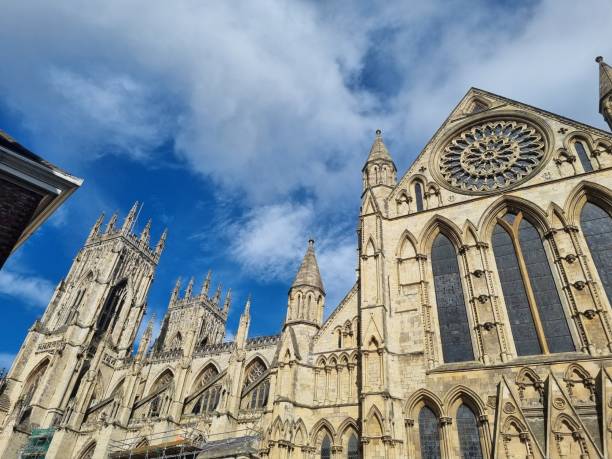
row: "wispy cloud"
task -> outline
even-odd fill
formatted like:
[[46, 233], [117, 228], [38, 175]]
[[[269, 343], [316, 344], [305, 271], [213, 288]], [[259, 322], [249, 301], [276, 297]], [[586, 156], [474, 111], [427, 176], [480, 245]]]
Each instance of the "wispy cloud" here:
[[49, 280], [39, 277], [23, 274], [3, 268], [0, 272], [0, 295], [5, 295], [13, 297], [25, 304], [31, 307], [38, 308], [45, 308], [50, 300], [54, 290], [54, 286]]

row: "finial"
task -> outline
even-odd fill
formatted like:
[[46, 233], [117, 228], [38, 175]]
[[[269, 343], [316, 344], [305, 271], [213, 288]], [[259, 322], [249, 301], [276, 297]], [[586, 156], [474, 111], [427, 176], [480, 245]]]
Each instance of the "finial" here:
[[112, 233], [110, 232], [114, 231], [116, 222], [118, 217], [117, 214], [117, 212], [115, 212], [112, 216], [107, 225], [105, 232], [107, 234]]
[[168, 229], [166, 227], [163, 232], [161, 237], [156, 246], [155, 253], [159, 256], [162, 252], [164, 248], [168, 233]]
[[225, 299], [223, 307], [223, 312], [226, 313], [228, 312], [231, 304], [231, 292], [232, 292], [231, 288], [229, 289], [228, 290]]
[[171, 304], [175, 302], [179, 294], [180, 289], [182, 280], [181, 277], [178, 277], [176, 281], [175, 286], [172, 293], [170, 301]]
[[214, 304], [218, 305], [220, 300], [221, 295], [222, 285], [223, 284], [219, 283], [216, 291], [214, 296], [212, 300]]
[[376, 131], [376, 135], [377, 137], [381, 137], [382, 133], [382, 130], [381, 129], [377, 129]]
[[195, 279], [192, 275], [189, 282], [185, 292], [184, 298], [188, 299], [191, 298], [194, 284]]
[[248, 316], [250, 312], [251, 301], [252, 299], [251, 293], [249, 293], [245, 306], [243, 314], [243, 316]]
[[150, 232], [152, 223], [152, 219], [149, 219], [146, 224], [141, 234], [140, 240], [148, 245], [150, 241]]
[[96, 221], [88, 237], [88, 241], [89, 240], [98, 235], [99, 231], [100, 228], [103, 222], [105, 215], [106, 214], [102, 213], [101, 214]]
[[604, 58], [601, 56], [597, 56], [595, 59], [595, 60], [597, 63], [601, 63], [604, 62]]
[[308, 243], [309, 247], [314, 247], [314, 246], [315, 241], [313, 237], [309, 238]]
[[139, 203], [137, 200], [133, 205], [125, 219], [122, 227], [122, 231], [127, 232], [131, 231], [136, 219], [136, 215], [138, 208]]
[[205, 279], [202, 287], [201, 294], [206, 295], [208, 295], [211, 281], [212, 272], [209, 268], [209, 270]]

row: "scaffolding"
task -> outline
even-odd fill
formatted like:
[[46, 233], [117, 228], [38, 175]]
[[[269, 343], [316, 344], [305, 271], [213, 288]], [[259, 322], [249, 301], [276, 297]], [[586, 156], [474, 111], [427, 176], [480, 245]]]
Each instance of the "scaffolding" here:
[[20, 459], [44, 459], [52, 439], [55, 432], [55, 428], [34, 428], [25, 447], [21, 450]]
[[206, 435], [201, 431], [193, 427], [185, 427], [177, 429], [169, 430], [148, 435], [144, 437], [141, 435], [120, 440], [111, 441], [109, 448], [109, 459], [195, 459], [199, 457], [214, 457], [216, 452], [223, 452], [223, 457], [232, 457], [233, 450], [239, 450], [247, 453], [256, 452], [253, 446], [259, 439], [259, 434], [251, 429], [243, 429], [235, 431]]

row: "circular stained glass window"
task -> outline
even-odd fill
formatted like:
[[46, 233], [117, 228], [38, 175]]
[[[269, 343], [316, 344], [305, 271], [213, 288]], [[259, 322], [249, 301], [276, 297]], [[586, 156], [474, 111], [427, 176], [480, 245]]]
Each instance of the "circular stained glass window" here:
[[540, 167], [545, 155], [545, 143], [544, 136], [538, 128], [524, 121], [501, 119], [503, 120], [486, 121], [463, 130], [451, 138], [444, 147], [439, 157], [439, 171], [442, 177], [451, 187], [461, 191], [485, 193], [507, 188], [531, 176]]

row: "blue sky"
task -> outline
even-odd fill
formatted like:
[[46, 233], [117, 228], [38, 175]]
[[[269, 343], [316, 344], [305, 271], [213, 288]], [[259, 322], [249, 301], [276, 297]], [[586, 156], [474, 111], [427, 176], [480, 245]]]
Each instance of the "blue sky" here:
[[42, 156], [86, 180], [71, 200], [13, 256], [0, 273], [0, 301], [6, 318], [0, 334], [0, 363], [9, 364], [35, 318], [42, 314], [56, 283], [63, 277], [100, 211], [126, 213], [136, 199], [144, 202], [139, 227], [152, 217], [154, 239], [168, 226], [170, 235], [149, 298], [149, 310], [162, 316], [176, 278], [195, 275], [199, 282], [211, 267], [215, 281], [235, 291], [228, 329], [233, 332], [247, 295], [253, 293], [251, 335], [277, 333], [285, 315], [286, 293], [311, 235], [317, 240], [318, 257], [327, 293], [327, 310], [333, 308], [355, 281], [355, 230], [361, 187], [360, 171], [377, 128], [381, 129], [401, 174], [461, 97], [472, 85], [600, 127], [606, 127], [597, 112], [597, 67], [593, 60], [599, 53], [612, 61], [612, 3], [605, 0], [578, 2], [566, 0], [531, 1], [311, 2], [264, 0], [255, 2], [127, 1], [81, 2], [62, 0], [56, 2], [5, 0], [0, 18], [0, 127]]

